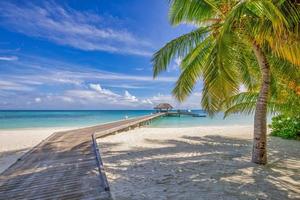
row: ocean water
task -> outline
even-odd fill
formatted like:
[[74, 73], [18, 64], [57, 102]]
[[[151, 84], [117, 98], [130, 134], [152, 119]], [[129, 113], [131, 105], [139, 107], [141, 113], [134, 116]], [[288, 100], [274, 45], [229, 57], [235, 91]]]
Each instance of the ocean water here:
[[[96, 125], [118, 120], [125, 119], [125, 116], [132, 117], [136, 117], [150, 114], [154, 112], [153, 110], [95, 110], [85, 111], [79, 110], [77, 111], [0, 111], [0, 129], [32, 128], [53, 127], [78, 127]], [[184, 116], [178, 117], [163, 117], [154, 121], [149, 127], [179, 127], [202, 126], [246, 125], [250, 125], [253, 124], [253, 116], [233, 115], [223, 120], [223, 114], [217, 114], [214, 118], [206, 117], [205, 118], [199, 117]], [[194, 110], [193, 113], [204, 113], [200, 110]]]
[[64, 111], [54, 110], [52, 111], [0, 111], [0, 129], [28, 128], [49, 127], [78, 127], [96, 125], [118, 120], [125, 119], [125, 116], [132, 117], [136, 117], [151, 114], [152, 110], [87, 110], [80, 110]]
[[[162, 117], [161, 119], [153, 121], [153, 123], [149, 126], [154, 127], [184, 127], [203, 126], [220, 126], [241, 125], [252, 125], [254, 121], [254, 116], [252, 115], [239, 115], [237, 114], [229, 116], [228, 117], [224, 119], [224, 115], [222, 113], [218, 113], [213, 117], [199, 117], [185, 116], [183, 115], [179, 117]], [[204, 112], [200, 110], [192, 111], [194, 113], [204, 114]]]

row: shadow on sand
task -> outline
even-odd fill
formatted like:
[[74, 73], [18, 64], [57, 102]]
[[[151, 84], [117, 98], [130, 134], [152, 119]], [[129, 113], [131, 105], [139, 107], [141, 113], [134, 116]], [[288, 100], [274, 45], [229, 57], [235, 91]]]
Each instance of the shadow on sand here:
[[300, 157], [299, 152], [300, 142], [296, 141], [289, 141], [271, 137], [269, 139], [269, 164], [265, 166], [260, 166], [250, 162], [252, 141], [231, 138], [214, 135], [198, 137], [185, 136], [177, 140], [155, 140], [145, 139], [145, 143], [156, 144], [162, 144], [161, 148], [136, 148], [125, 151], [113, 151], [121, 143], [106, 143], [100, 142], [100, 145], [105, 166], [114, 197], [119, 200], [126, 199], [138, 200], [145, 199], [157, 199], [155, 200], [174, 199], [182, 200], [221, 199], [231, 200], [238, 199], [300, 199]]

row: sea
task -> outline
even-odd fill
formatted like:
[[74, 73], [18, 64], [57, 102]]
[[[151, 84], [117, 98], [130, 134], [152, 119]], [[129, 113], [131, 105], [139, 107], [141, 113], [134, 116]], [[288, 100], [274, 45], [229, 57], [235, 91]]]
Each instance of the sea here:
[[[156, 112], [153, 110], [2, 110], [0, 113], [0, 129], [11, 129], [57, 127], [80, 127], [96, 125], [129, 118], [137, 117], [150, 114]], [[205, 126], [217, 126], [240, 125], [253, 125], [253, 116], [245, 115], [232, 115], [224, 119], [222, 112], [212, 117], [194, 117], [190, 116], [172, 117], [163, 117], [154, 121], [148, 126], [153, 127], [182, 127]], [[193, 110], [190, 112], [201, 114], [205, 114], [205, 112], [201, 110]]]

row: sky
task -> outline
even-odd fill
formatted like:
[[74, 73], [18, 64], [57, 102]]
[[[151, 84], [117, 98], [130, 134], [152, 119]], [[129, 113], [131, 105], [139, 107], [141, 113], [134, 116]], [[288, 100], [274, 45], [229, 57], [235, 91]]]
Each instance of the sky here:
[[193, 29], [193, 27], [186, 25], [174, 27], [169, 24], [168, 17], [168, 0], [81, 0], [21, 1], [7, 0], [0, 2], [0, 109], [152, 109], [157, 103], [168, 102], [179, 108], [200, 108], [201, 90], [201, 82], [197, 86], [193, 94], [183, 103], [179, 103], [172, 97], [171, 92], [179, 73], [180, 58], [176, 58], [170, 65], [167, 71], [161, 74], [157, 79], [153, 80], [151, 59], [153, 54], [169, 41]]

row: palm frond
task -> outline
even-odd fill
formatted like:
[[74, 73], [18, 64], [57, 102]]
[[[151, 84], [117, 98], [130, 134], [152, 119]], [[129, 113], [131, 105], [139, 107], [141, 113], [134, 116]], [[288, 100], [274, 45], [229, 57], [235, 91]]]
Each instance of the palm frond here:
[[199, 22], [203, 22], [214, 18], [216, 14], [218, 8], [215, 4], [215, 1], [211, 0], [170, 0], [170, 3], [169, 18], [172, 25], [177, 25], [181, 23], [185, 23], [198, 24]]
[[152, 59], [153, 67], [153, 72], [154, 70], [153, 76], [155, 77], [161, 72], [166, 70], [171, 60], [175, 58], [176, 57], [184, 57], [190, 50], [194, 49], [196, 45], [200, 43], [206, 36], [210, 30], [210, 28], [208, 27], [202, 27], [204, 28], [199, 28], [189, 33], [183, 35], [171, 41], [165, 45], [165, 46], [155, 53]]
[[[225, 102], [227, 106], [225, 107], [224, 118], [228, 117], [231, 114], [239, 113], [243, 113], [248, 115], [254, 113], [258, 96], [258, 92], [243, 92], [236, 95], [234, 95], [227, 99], [222, 103], [225, 104]], [[273, 98], [270, 98], [268, 105], [268, 112], [270, 113], [274, 113], [274, 112], [279, 109], [277, 108], [280, 104], [276, 102]]]
[[249, 11], [254, 17], [249, 21], [249, 25], [253, 28], [251, 31], [252, 35], [259, 44], [263, 45], [267, 43], [270, 47], [273, 52], [278, 56], [283, 58], [300, 67], [300, 59], [298, 58], [300, 54], [300, 34], [299, 30], [300, 18], [300, 10], [296, 8], [293, 4], [288, 1], [284, 1], [278, 5], [269, 0], [270, 1], [252, 1], [248, 5]]

